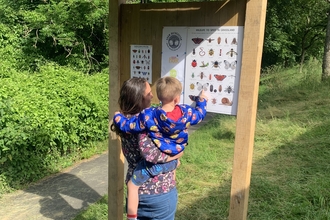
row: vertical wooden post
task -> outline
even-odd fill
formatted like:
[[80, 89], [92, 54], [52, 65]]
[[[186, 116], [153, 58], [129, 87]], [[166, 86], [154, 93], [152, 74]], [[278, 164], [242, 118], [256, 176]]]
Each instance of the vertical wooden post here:
[[[112, 136], [109, 128], [109, 139], [108, 148], [109, 148], [108, 155], [109, 155], [108, 162], [108, 220], [123, 220], [123, 200], [124, 196], [123, 192], [124, 188], [124, 157], [121, 150], [121, 146], [119, 140]], [[121, 0], [109, 0], [109, 114], [110, 124], [114, 112], [119, 109], [117, 103], [119, 95], [120, 79], [120, 64], [119, 30], [119, 11], [120, 4], [125, 2]]]
[[236, 133], [234, 153], [234, 159], [232, 176], [231, 195], [229, 217], [230, 220], [243, 220], [247, 219], [248, 201], [252, 163], [252, 159], [256, 118], [258, 94], [260, 74], [261, 61], [263, 45], [267, 0], [247, 0], [246, 15], [244, 30], [242, 65], [241, 71], [236, 128]]

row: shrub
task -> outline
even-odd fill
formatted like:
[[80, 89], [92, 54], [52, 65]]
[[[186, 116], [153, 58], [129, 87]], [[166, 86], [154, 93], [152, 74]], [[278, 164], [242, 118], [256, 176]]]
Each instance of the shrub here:
[[102, 73], [91, 75], [85, 75], [63, 67], [59, 68], [55, 65], [49, 64], [41, 67], [39, 72], [33, 74], [12, 72], [11, 76], [6, 78], [0, 78], [1, 83], [0, 92], [0, 165], [1, 179], [5, 179], [14, 185], [36, 180], [47, 174], [54, 172], [51, 165], [61, 157], [88, 147], [94, 142], [107, 139], [108, 130], [108, 73]]

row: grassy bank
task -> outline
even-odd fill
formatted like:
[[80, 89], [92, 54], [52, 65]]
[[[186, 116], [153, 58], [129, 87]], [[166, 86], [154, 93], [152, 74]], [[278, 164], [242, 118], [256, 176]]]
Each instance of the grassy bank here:
[[[261, 77], [252, 171], [249, 201], [248, 218], [260, 220], [289, 219], [323, 220], [330, 219], [330, 165], [329, 161], [330, 155], [330, 107], [329, 84], [320, 82], [321, 68], [319, 63], [310, 63], [303, 73], [299, 73], [298, 68], [286, 69], [273, 69], [263, 73]], [[218, 115], [190, 136], [189, 145], [182, 160], [182, 164], [177, 171], [179, 201], [176, 220], [186, 220], [227, 219], [229, 210], [231, 178], [236, 122], [235, 116]], [[105, 196], [99, 203], [93, 205], [86, 211], [77, 216], [76, 220], [99, 219], [107, 219], [107, 201]]]

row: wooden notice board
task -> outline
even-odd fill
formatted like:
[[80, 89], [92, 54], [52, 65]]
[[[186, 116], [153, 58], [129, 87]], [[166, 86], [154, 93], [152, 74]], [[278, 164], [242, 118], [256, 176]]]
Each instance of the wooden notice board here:
[[[120, 86], [126, 80], [130, 78], [130, 45], [151, 45], [153, 49], [152, 81], [154, 82], [161, 76], [162, 30], [164, 26], [244, 26], [243, 50], [237, 112], [237, 120], [231, 193], [229, 215], [229, 219], [234, 220], [247, 219], [248, 199], [249, 193], [256, 117], [259, 80], [263, 43], [265, 20], [267, 0], [232, 0], [212, 2], [163, 3], [141, 4], [122, 4], [123, 2], [109, 0], [109, 7], [109, 57], [109, 117], [112, 118], [114, 112], [118, 109], [117, 104]], [[109, 135], [109, 203], [108, 220], [119, 220], [123, 219], [124, 158], [121, 152], [120, 143]], [[158, 98], [154, 97], [153, 103], [158, 103]], [[152, 84], [153, 93], [155, 93], [154, 85]]]

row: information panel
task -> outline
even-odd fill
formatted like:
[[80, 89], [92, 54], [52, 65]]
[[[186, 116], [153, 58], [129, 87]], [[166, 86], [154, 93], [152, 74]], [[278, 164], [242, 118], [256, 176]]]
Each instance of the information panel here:
[[141, 78], [145, 78], [151, 85], [152, 81], [152, 46], [150, 45], [131, 45], [130, 48], [130, 59], [131, 65], [130, 63], [131, 71], [131, 78], [136, 77]]
[[192, 104], [190, 97], [200, 94], [201, 90], [204, 90], [209, 98], [207, 109], [208, 112], [222, 113], [225, 114], [236, 115], [237, 111], [237, 106], [240, 72], [242, 53], [243, 31], [243, 27], [239, 26], [226, 26], [222, 27], [188, 27], [187, 40], [187, 52], [185, 70], [184, 104]]

